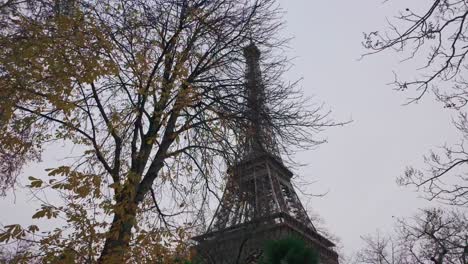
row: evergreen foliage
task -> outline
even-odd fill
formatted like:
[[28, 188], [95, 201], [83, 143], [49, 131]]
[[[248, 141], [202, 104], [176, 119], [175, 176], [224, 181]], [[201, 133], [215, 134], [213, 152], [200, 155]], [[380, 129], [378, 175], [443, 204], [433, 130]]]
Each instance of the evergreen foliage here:
[[265, 246], [262, 261], [261, 259], [260, 264], [318, 264], [318, 255], [315, 250], [308, 247], [303, 240], [295, 237], [289, 237], [284, 239], [268, 241]]

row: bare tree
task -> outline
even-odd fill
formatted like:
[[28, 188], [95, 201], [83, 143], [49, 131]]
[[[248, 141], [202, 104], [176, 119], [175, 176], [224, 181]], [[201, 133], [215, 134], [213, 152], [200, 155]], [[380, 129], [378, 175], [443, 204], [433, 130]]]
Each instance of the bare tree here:
[[[94, 260], [98, 254], [100, 263], [120, 263], [132, 256], [142, 256], [149, 248], [155, 248], [154, 241], [163, 241], [168, 228], [184, 233], [168, 219], [181, 217], [181, 211], [192, 211], [195, 219], [186, 223], [192, 227], [200, 216], [210, 193], [216, 195], [217, 186], [213, 176], [219, 158], [230, 163], [236, 157], [240, 131], [245, 120], [246, 98], [242, 49], [251, 42], [258, 44], [265, 55], [262, 64], [267, 106], [261, 114], [284, 153], [291, 150], [291, 146], [308, 147], [321, 143], [312, 134], [332, 124], [318, 106], [306, 109], [307, 100], [291, 85], [281, 80], [286, 60], [277, 54], [284, 41], [276, 35], [281, 26], [281, 11], [274, 0], [163, 0], [49, 1], [43, 0], [32, 6], [25, 5], [3, 16], [6, 20], [0, 36], [0, 110], [1, 116], [0, 155], [7, 156], [20, 153], [20, 161], [31, 161], [30, 156], [38, 155], [49, 143], [66, 142], [74, 145], [78, 153], [71, 163], [48, 171], [51, 177], [65, 177], [46, 181], [31, 177], [31, 188], [50, 188], [64, 192], [67, 207], [45, 203], [32, 218], [53, 218], [60, 214], [71, 222], [76, 232], [66, 240], [60, 230], [42, 241], [41, 249], [56, 255], [65, 249], [88, 262]], [[3, 240], [22, 237], [23, 231], [0, 234]], [[97, 211], [112, 218], [109, 222], [100, 222]], [[57, 12], [57, 4], [66, 3], [66, 11]], [[139, 248], [141, 254], [130, 251], [133, 246]], [[11, 225], [9, 230], [21, 230], [18, 226]], [[162, 202], [168, 202], [169, 207], [163, 207]]]
[[466, 212], [458, 211], [445, 212], [440, 209], [426, 209], [421, 212], [410, 220], [398, 220], [396, 230], [396, 235], [387, 237], [380, 235], [363, 237], [366, 246], [357, 253], [355, 263], [384, 264], [464, 264], [468, 263], [468, 216]]
[[428, 165], [428, 169], [424, 171], [410, 167], [406, 171], [405, 175], [398, 180], [401, 185], [414, 185], [426, 192], [428, 200], [439, 199], [452, 204], [468, 205], [468, 180], [465, 167], [468, 162], [465, 142], [468, 137], [468, 126], [466, 108], [468, 100], [468, 83], [466, 79], [467, 68], [468, 64], [466, 60], [468, 39], [467, 25], [468, 5], [467, 1], [451, 0], [435, 0], [428, 2], [427, 7], [420, 13], [407, 8], [400, 12], [395, 20], [389, 21], [390, 30], [382, 32], [376, 31], [365, 34], [364, 47], [370, 51], [367, 55], [390, 50], [406, 54], [405, 61], [414, 59], [423, 61], [423, 65], [417, 69], [419, 75], [413, 80], [402, 80], [396, 75], [394, 84], [396, 90], [411, 93], [408, 103], [416, 102], [420, 100], [431, 91], [443, 105], [443, 107], [452, 109], [458, 113], [458, 117], [454, 122], [455, 126], [461, 133], [461, 142], [454, 146], [443, 146], [440, 151], [431, 152], [425, 159]]
[[379, 233], [374, 236], [365, 236], [362, 238], [365, 243], [365, 247], [358, 252], [353, 260], [353, 263], [374, 264], [391, 264], [406, 263], [401, 260], [395, 241], [391, 238], [383, 236]]

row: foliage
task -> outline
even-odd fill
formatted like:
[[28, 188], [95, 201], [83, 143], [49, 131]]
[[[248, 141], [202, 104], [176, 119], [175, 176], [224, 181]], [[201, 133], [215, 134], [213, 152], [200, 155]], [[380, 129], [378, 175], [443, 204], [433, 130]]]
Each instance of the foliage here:
[[275, 133], [275, 138], [285, 152], [293, 146], [309, 147], [322, 143], [311, 134], [333, 124], [319, 106], [310, 110], [303, 108], [307, 102], [295, 88], [281, 80], [286, 60], [277, 53], [285, 41], [276, 36], [281, 24], [281, 13], [274, 0], [196, 1], [155, 0], [119, 1], [38, 0], [34, 1], [8, 1], [0, 6], [0, 130], [0, 185], [10, 189], [23, 165], [40, 160], [43, 151], [58, 143], [73, 147], [73, 154], [59, 166], [48, 170], [48, 176], [32, 175], [28, 187], [34, 193], [55, 191], [62, 200], [56, 203], [41, 198], [42, 205], [31, 217], [61, 223], [51, 230], [35, 225], [25, 227], [14, 224], [3, 226], [0, 235], [2, 241], [31, 240], [34, 245], [31, 254], [45, 262], [56, 262], [67, 258], [79, 263], [152, 262], [171, 263], [188, 252], [187, 240], [193, 230], [203, 228], [209, 198], [218, 195], [222, 180], [217, 171], [226, 168], [221, 161], [234, 162], [238, 143], [242, 140], [240, 131], [245, 118], [244, 63], [241, 49], [251, 42], [257, 43], [265, 54], [262, 58], [268, 106], [262, 115]]
[[319, 263], [317, 253], [312, 249], [308, 247], [303, 240], [298, 238], [292, 237], [282, 239], [278, 240], [268, 241], [265, 246], [261, 262], [259, 263], [266, 264], [315, 264]]

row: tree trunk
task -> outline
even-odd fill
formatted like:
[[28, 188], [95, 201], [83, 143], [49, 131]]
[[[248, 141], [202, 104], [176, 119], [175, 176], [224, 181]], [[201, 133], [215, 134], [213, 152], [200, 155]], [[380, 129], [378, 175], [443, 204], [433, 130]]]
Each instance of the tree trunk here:
[[108, 231], [106, 241], [100, 257], [97, 262], [101, 264], [114, 263], [125, 263], [127, 257], [125, 253], [129, 252], [129, 247], [131, 236], [131, 231], [135, 224], [136, 213], [138, 204], [132, 199], [119, 199], [122, 201], [117, 204], [114, 212], [114, 216], [110, 230]]
[[150, 189], [153, 182], [163, 165], [163, 158], [161, 153], [166, 153], [169, 146], [173, 141], [173, 139], [169, 140], [164, 140], [146, 175], [141, 182], [142, 177], [141, 172], [130, 171], [128, 175], [127, 181], [121, 191], [115, 190], [116, 205], [114, 209], [114, 217], [110, 228], [107, 235], [104, 247], [98, 260], [98, 264], [124, 263], [128, 257], [128, 253], [130, 248], [130, 242], [133, 228], [136, 222], [136, 214], [138, 206], [143, 200], [145, 195]]

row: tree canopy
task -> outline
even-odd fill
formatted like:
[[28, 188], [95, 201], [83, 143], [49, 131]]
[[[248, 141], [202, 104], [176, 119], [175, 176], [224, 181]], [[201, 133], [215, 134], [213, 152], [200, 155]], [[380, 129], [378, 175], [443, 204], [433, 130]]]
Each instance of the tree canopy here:
[[63, 205], [44, 201], [32, 218], [62, 218], [67, 223], [52, 230], [42, 230], [36, 224], [26, 227], [15, 224], [3, 226], [0, 241], [29, 240], [35, 249], [28, 253], [29, 261], [36, 259], [53, 262], [66, 258], [82, 263], [111, 263], [136, 260], [157, 263], [172, 263], [174, 257], [187, 255], [188, 229], [202, 228], [209, 197], [216, 197], [222, 182], [216, 171], [224, 168], [222, 164], [234, 162], [242, 136], [242, 125], [245, 121], [246, 95], [244, 81], [245, 63], [242, 54], [243, 47], [253, 42], [262, 49], [262, 66], [267, 105], [262, 115], [271, 128], [282, 152], [287, 153], [293, 146], [306, 148], [321, 143], [313, 134], [327, 126], [333, 125], [320, 105], [311, 107], [294, 85], [283, 81], [282, 76], [287, 64], [280, 52], [285, 40], [278, 35], [282, 24], [281, 11], [274, 0], [193, 0], [113, 0], [99, 1], [59, 0], [18, 1], [10, 0], [0, 6], [0, 147], [0, 182], [3, 193], [11, 187], [23, 166], [40, 160], [42, 152], [57, 143], [73, 146], [73, 157], [59, 167], [48, 169], [48, 179], [36, 175], [29, 177], [29, 188], [36, 190], [55, 190], [63, 199]]

